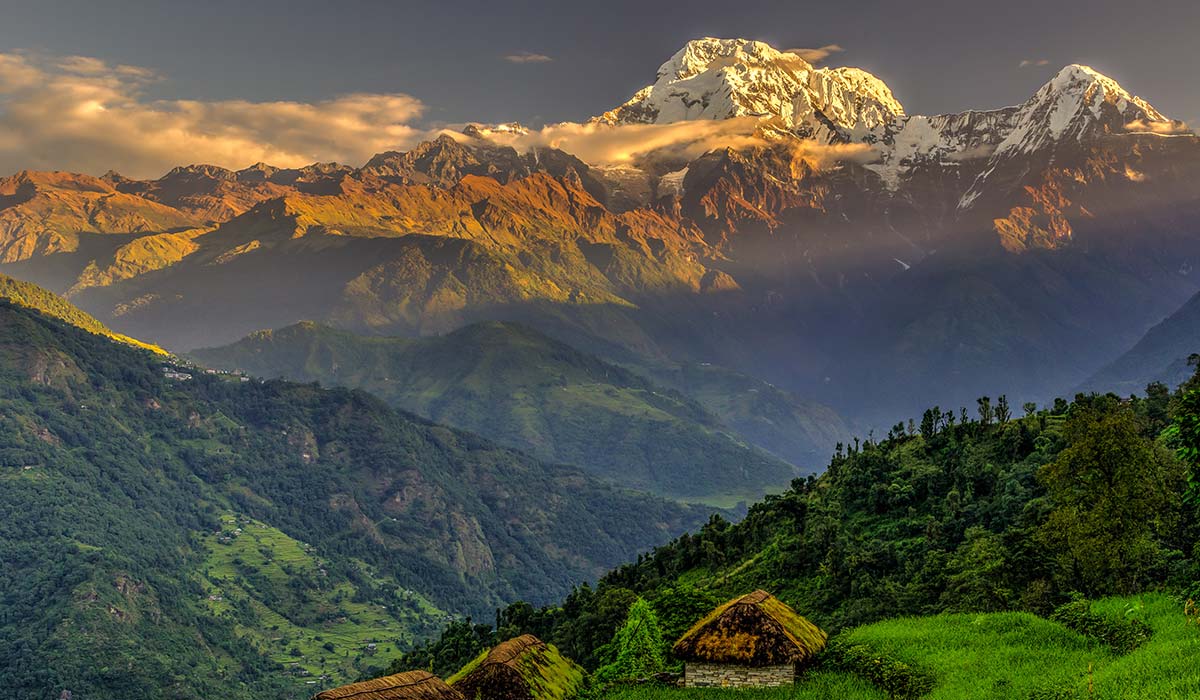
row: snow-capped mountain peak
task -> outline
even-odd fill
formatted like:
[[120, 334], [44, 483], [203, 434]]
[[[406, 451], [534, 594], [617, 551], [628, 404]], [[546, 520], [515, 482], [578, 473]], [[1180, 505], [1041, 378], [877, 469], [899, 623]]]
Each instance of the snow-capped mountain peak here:
[[960, 208], [969, 207], [979, 196], [989, 175], [999, 169], [1001, 162], [1014, 157], [1041, 153], [1052, 154], [1060, 148], [1082, 143], [1096, 137], [1146, 132], [1160, 134], [1177, 133], [1185, 125], [1169, 119], [1144, 100], [1134, 96], [1114, 80], [1087, 66], [1072, 64], [1063, 68], [1024, 102], [1013, 107], [933, 116], [913, 116], [897, 120], [877, 147], [879, 160], [868, 167], [880, 174], [888, 188], [897, 189], [914, 166], [925, 165], [953, 168], [964, 161], [986, 159], [987, 165], [960, 202]]
[[743, 39], [702, 38], [689, 42], [658, 69], [656, 83], [640, 90], [627, 103], [593, 120], [609, 124], [656, 123], [751, 116], [779, 118], [785, 127], [801, 135], [829, 141], [857, 138], [904, 115], [904, 110], [885, 83], [869, 73], [855, 68], [818, 69], [795, 53], [778, 50], [762, 42]]
[[812, 66], [795, 54], [786, 54], [763, 42], [743, 39], [723, 39], [707, 37], [689, 42], [658, 69], [657, 77], [660, 82], [665, 78], [670, 81], [686, 80], [702, 73], [718, 64], [725, 65], [741, 64], [747, 66], [764, 66], [784, 60], [790, 63], [801, 62], [807, 69]]
[[1126, 131], [1128, 125], [1135, 123], [1170, 123], [1168, 119], [1147, 102], [1130, 94], [1114, 80], [1087, 66], [1072, 64], [1062, 69], [1017, 110], [1010, 132], [997, 148], [997, 155], [1013, 152], [1031, 152], [1071, 138], [1077, 140], [1096, 133], [1118, 133]]
[[958, 191], [958, 210], [970, 209], [996, 181], [1004, 188], [1031, 167], [1030, 158], [1039, 163], [1070, 160], [1074, 151], [1092, 148], [1098, 139], [1190, 134], [1183, 123], [1170, 120], [1144, 100], [1131, 94], [1113, 79], [1083, 64], [1066, 65], [1024, 102], [1010, 107], [931, 116], [908, 116], [883, 80], [858, 68], [817, 68], [795, 52], [779, 50], [763, 42], [741, 39], [702, 38], [689, 42], [659, 68], [655, 83], [640, 90], [624, 104], [592, 120], [608, 124], [652, 124], [751, 117], [762, 118], [765, 132], [781, 138], [811, 139], [820, 143], [869, 143], [875, 156], [864, 166], [878, 175], [884, 188], [897, 193], [919, 179], [917, 187], [934, 186]]

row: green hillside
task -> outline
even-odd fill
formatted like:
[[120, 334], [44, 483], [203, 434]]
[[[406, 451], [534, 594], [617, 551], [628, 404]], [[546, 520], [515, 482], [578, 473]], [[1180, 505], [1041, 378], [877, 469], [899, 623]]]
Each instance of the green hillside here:
[[193, 352], [198, 361], [215, 367], [365, 389], [396, 406], [439, 422], [476, 432], [547, 461], [574, 464], [618, 484], [684, 499], [716, 500], [731, 505], [738, 499], [755, 499], [768, 490], [783, 488], [796, 474], [790, 465], [745, 443], [697, 402], [518, 324], [480, 323], [443, 336], [419, 339], [364, 337], [310, 323], [303, 323], [275, 331], [262, 331], [228, 347]]
[[204, 592], [206, 613], [235, 620], [235, 633], [296, 678], [354, 678], [378, 663], [373, 657], [387, 658], [402, 651], [430, 631], [431, 625], [446, 616], [418, 591], [403, 588], [362, 561], [351, 559], [340, 562], [348, 567], [345, 577], [329, 573], [334, 564], [321, 558], [314, 547], [291, 538], [276, 528], [242, 515], [227, 513], [220, 515], [221, 529], [206, 535], [203, 540], [206, 555], [200, 566], [200, 584]]
[[[608, 574], [594, 587], [579, 587], [555, 607], [511, 606], [497, 617], [497, 628], [449, 626], [438, 640], [404, 655], [392, 667], [456, 668], [490, 638], [531, 632], [594, 671], [621, 653], [610, 645], [635, 599], [644, 597], [659, 620], [664, 653], [689, 626], [719, 603], [757, 588], [769, 590], [833, 636], [815, 676], [794, 697], [883, 697], [858, 681], [866, 679], [892, 697], [971, 698], [1185, 698], [1200, 687], [1200, 617], [1186, 601], [1200, 599], [1200, 481], [1200, 379], [1193, 379], [1173, 394], [1155, 389], [1145, 397], [1081, 396], [1040, 409], [1029, 404], [1017, 416], [1004, 398], [980, 398], [973, 412], [930, 409], [919, 422], [897, 424], [886, 437], [839, 447], [825, 472], [752, 506], [738, 524], [715, 517], [702, 528]], [[720, 691], [615, 689], [613, 698], [724, 698]], [[1085, 616], [1073, 599], [1097, 600]], [[1150, 625], [1151, 639], [1140, 637], [1139, 625]], [[761, 698], [784, 697], [780, 692], [761, 691]]]
[[[1200, 684], [1200, 635], [1173, 598], [1157, 594], [1131, 598], [1117, 597], [1101, 600], [1092, 607], [1098, 612], [1145, 622], [1153, 632], [1151, 639], [1128, 654], [1115, 654], [1097, 642], [1052, 621], [1027, 613], [954, 614], [899, 618], [851, 629], [841, 637], [846, 643], [866, 646], [879, 658], [899, 661], [930, 675], [934, 688], [921, 696], [930, 700], [1024, 700], [1044, 698], [1063, 700], [1185, 700], [1194, 697]], [[807, 700], [812, 699], [883, 700], [890, 695], [853, 672], [820, 668], [801, 679], [795, 688], [733, 691], [701, 689], [685, 690], [660, 687], [616, 688], [604, 694], [605, 700]]]
[[780, 457], [807, 473], [820, 471], [837, 444], [850, 439], [850, 429], [834, 410], [820, 403], [805, 400], [776, 386], [739, 372], [710, 364], [687, 363], [664, 368], [643, 365], [636, 369], [693, 399], [747, 441]]
[[308, 697], [314, 684], [347, 681], [385, 665], [389, 657], [458, 614], [482, 615], [517, 597], [550, 602], [574, 585], [697, 523], [697, 511], [602, 484], [573, 469], [550, 467], [472, 436], [407, 417], [360, 392], [199, 373], [9, 303], [0, 304], [0, 561], [0, 670], [14, 697], [57, 697], [64, 689], [85, 698]]
[[164, 351], [156, 346], [113, 332], [93, 317], [79, 309], [61, 297], [37, 285], [0, 274], [0, 298], [17, 305], [33, 309], [94, 334], [100, 335], [126, 344], [164, 354]]

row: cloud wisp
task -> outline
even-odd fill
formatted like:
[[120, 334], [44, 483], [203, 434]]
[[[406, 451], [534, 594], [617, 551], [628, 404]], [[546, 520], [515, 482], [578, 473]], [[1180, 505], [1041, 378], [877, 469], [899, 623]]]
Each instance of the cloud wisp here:
[[556, 148], [572, 154], [589, 164], [608, 166], [630, 165], [647, 156], [674, 158], [690, 160], [714, 149], [789, 145], [794, 151], [794, 156], [822, 164], [839, 160], [871, 158], [870, 148], [864, 145], [823, 145], [812, 141], [781, 136], [777, 130], [763, 129], [769, 125], [757, 117], [741, 117], [732, 119], [686, 121], [663, 124], [640, 124], [612, 125], [597, 123], [561, 123], [526, 132], [490, 132], [488, 138], [498, 144], [511, 146], [521, 152], [542, 147]]
[[1043, 67], [1049, 65], [1050, 61], [1044, 58], [1033, 59], [1027, 58], [1020, 61], [1018, 65], [1019, 68], [1036, 67]]
[[317, 102], [222, 100], [159, 100], [147, 98], [144, 90], [159, 77], [145, 68], [112, 64], [90, 57], [49, 58], [21, 52], [0, 53], [0, 173], [24, 169], [59, 169], [98, 173], [113, 168], [133, 177], [156, 176], [178, 164], [204, 162], [237, 169], [262, 160], [285, 168], [332, 160], [357, 164], [384, 150], [412, 145], [430, 133], [410, 124], [425, 110], [420, 100], [402, 93], [353, 93]]
[[526, 64], [545, 63], [553, 61], [553, 57], [544, 54], [526, 51], [521, 51], [514, 53], [505, 55], [503, 59], [511, 63], [520, 64]]
[[1135, 133], [1149, 133], [1167, 136], [1189, 135], [1193, 132], [1187, 123], [1179, 120], [1151, 121], [1138, 119], [1125, 124], [1125, 131]]
[[832, 54], [844, 51], [843, 47], [837, 44], [829, 44], [816, 48], [794, 48], [785, 50], [784, 53], [790, 53], [798, 56], [811, 64], [817, 64], [823, 61]]

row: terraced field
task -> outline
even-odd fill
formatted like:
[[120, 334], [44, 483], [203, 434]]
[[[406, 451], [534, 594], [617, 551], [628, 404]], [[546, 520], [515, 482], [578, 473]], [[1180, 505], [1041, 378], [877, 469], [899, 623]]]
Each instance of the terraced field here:
[[[287, 666], [301, 684], [350, 681], [366, 672], [382, 666], [410, 646], [415, 636], [435, 629], [448, 618], [420, 595], [379, 577], [364, 564], [355, 561], [355, 570], [337, 571], [316, 555], [310, 546], [256, 520], [226, 512], [221, 518], [223, 528], [204, 539], [209, 554], [202, 568], [202, 581], [207, 597], [205, 603], [211, 612], [236, 619], [239, 633], [274, 660]], [[383, 598], [367, 593], [391, 588], [394, 604], [386, 605], [364, 602]]]

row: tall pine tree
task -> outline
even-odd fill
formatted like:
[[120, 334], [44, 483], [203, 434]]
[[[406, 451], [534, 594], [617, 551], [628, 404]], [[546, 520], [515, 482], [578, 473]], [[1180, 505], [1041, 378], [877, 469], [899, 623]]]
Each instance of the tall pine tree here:
[[663, 634], [657, 617], [650, 605], [643, 598], [638, 597], [631, 606], [625, 623], [616, 633], [610, 645], [614, 653], [614, 661], [600, 668], [596, 674], [597, 680], [604, 682], [629, 679], [646, 678], [662, 671], [664, 666]]

